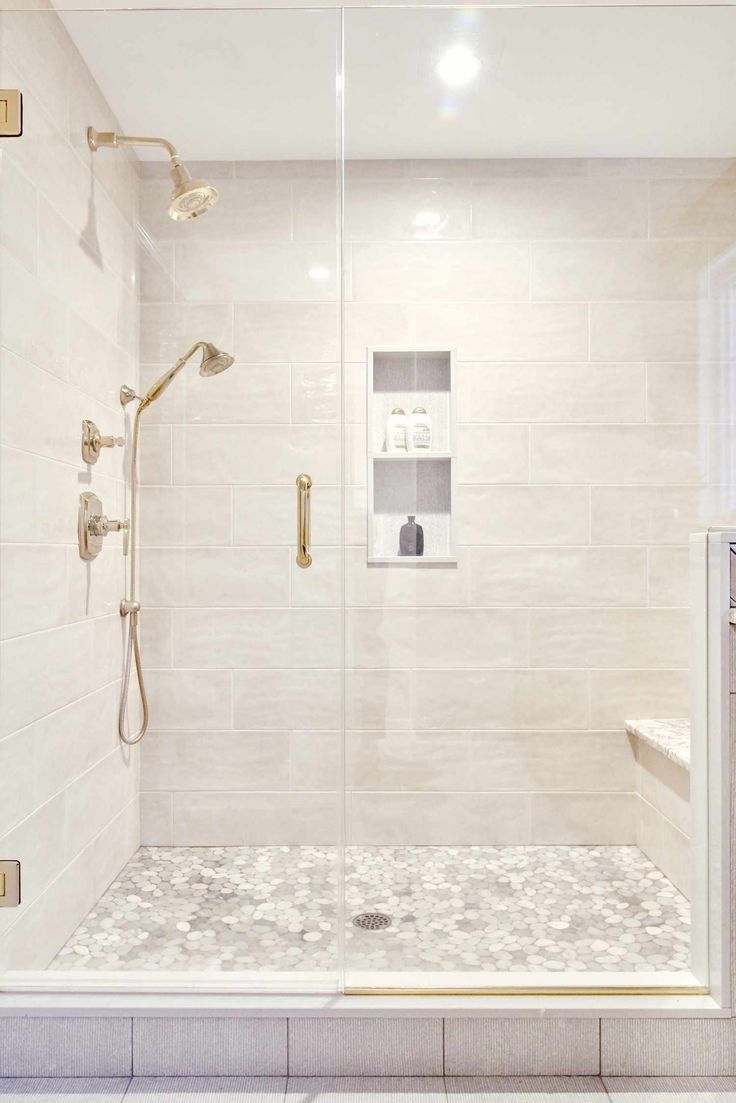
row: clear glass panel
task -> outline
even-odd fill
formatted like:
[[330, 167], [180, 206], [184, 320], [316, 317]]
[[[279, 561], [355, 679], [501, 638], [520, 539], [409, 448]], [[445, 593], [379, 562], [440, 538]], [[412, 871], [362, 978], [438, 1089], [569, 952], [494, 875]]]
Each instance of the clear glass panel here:
[[[694, 869], [689, 836], [705, 820], [704, 786], [694, 777], [695, 808], [689, 802], [689, 536], [716, 521], [733, 519], [731, 278], [736, 206], [734, 117], [722, 108], [735, 92], [732, 50], [736, 13], [725, 9], [346, 10], [345, 12], [345, 370], [348, 397], [346, 782], [348, 804], [346, 982], [348, 989], [695, 984], [707, 979], [703, 850]], [[366, 930], [352, 920], [363, 913], [383, 914]], [[699, 906], [691, 949], [690, 896]]]
[[[732, 395], [735, 198], [732, 46], [736, 11], [703, 8], [0, 13], [1, 85], [24, 90], [24, 136], [1, 141], [2, 463], [0, 857], [22, 863], [22, 905], [0, 909], [0, 970], [8, 985], [41, 970], [49, 983], [205, 983], [249, 990], [430, 989], [691, 984], [706, 981], [705, 727], [688, 735], [690, 535], [735, 519]], [[118, 614], [122, 596], [137, 601], [150, 726], [139, 747], [121, 747], [117, 719], [131, 617]], [[112, 530], [95, 560], [79, 558], [77, 520], [80, 492], [94, 492], [109, 519], [138, 518], [135, 556], [122, 557], [122, 534]], [[173, 141], [198, 186], [159, 147], [87, 142], [87, 128]], [[311, 479], [310, 566], [297, 565], [298, 475]], [[80, 461], [81, 419], [127, 441]], [[201, 340], [235, 357], [233, 366], [198, 348], [165, 390], [157, 382]], [[174, 185], [179, 215], [216, 188], [218, 203], [193, 220], [168, 218]], [[131, 501], [131, 455], [140, 400], [139, 509]], [[124, 731], [135, 734], [142, 719], [133, 675]], [[339, 100], [342, 29], [346, 115]], [[122, 383], [140, 396], [121, 410]]]
[[[3, 84], [24, 89], [25, 134], [2, 147], [5, 503], [3, 598], [4, 680], [2, 855], [22, 860], [24, 893], [21, 908], [0, 910], [2, 971], [50, 969], [58, 981], [135, 975], [208, 973], [212, 982], [266, 990], [335, 990], [338, 980], [337, 937], [342, 655], [340, 503], [340, 278], [336, 78], [339, 12], [230, 11], [3, 13]], [[130, 510], [130, 460], [138, 400], [121, 409], [118, 392], [125, 383], [141, 398], [136, 590], [126, 579], [120, 533], [110, 533], [98, 558], [85, 564], [76, 549], [79, 491], [96, 491], [109, 518], [126, 518]], [[122, 748], [116, 725], [129, 616], [122, 622], [117, 608], [124, 594], [141, 602], [139, 625], [150, 726], [139, 747]], [[188, 181], [160, 145], [86, 144], [89, 125], [103, 132], [160, 137], [175, 145], [198, 186]], [[298, 475], [311, 477], [311, 567], [296, 565]], [[126, 448], [103, 449], [95, 466], [80, 461], [81, 418], [93, 419], [103, 434], [126, 435]], [[194, 219], [169, 218], [174, 185], [180, 216], [213, 187], [220, 199]], [[131, 736], [141, 721], [134, 673], [125, 727]], [[191, 351], [191, 360], [164, 390], [156, 382]], [[235, 358], [231, 368], [211, 351], [191, 348], [204, 340]]]

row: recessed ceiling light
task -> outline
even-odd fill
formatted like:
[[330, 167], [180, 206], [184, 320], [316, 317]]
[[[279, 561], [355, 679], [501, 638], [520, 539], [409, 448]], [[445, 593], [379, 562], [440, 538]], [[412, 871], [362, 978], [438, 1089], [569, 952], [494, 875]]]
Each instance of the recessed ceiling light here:
[[436, 66], [436, 71], [441, 80], [450, 87], [457, 87], [467, 84], [477, 76], [481, 67], [481, 61], [466, 46], [458, 44], [449, 48], [442, 56]]
[[328, 279], [330, 275], [330, 271], [326, 266], [320, 265], [315, 265], [309, 268], [308, 275], [314, 280], [324, 280]]

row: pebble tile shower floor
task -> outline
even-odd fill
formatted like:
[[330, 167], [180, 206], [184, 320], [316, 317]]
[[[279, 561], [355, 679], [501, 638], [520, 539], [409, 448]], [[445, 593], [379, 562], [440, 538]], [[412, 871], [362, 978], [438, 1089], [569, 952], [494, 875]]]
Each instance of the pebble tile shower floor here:
[[[499, 847], [349, 847], [346, 853], [347, 965], [355, 969], [534, 971], [617, 971], [683, 970], [689, 967], [689, 903], [636, 846], [503, 846]], [[49, 966], [53, 969], [148, 970], [323, 970], [335, 968], [337, 855], [333, 847], [141, 847]], [[392, 917], [391, 927], [379, 931], [359, 930], [349, 920], [365, 911], [384, 912]]]

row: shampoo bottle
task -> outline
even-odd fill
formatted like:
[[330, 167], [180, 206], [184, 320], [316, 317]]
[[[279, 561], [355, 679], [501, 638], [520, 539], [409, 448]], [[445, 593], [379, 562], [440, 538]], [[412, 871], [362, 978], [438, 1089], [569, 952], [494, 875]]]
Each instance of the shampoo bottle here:
[[388, 453], [405, 452], [408, 450], [408, 419], [403, 409], [399, 408], [394, 408], [386, 423], [386, 449]]
[[425, 408], [418, 406], [413, 411], [409, 419], [408, 434], [408, 447], [410, 452], [425, 452], [431, 450], [432, 440], [432, 426], [431, 419]]

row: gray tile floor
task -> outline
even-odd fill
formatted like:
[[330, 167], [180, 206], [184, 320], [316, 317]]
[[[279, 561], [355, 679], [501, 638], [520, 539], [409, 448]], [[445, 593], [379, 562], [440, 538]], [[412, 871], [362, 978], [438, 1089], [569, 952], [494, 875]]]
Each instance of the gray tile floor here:
[[[689, 966], [690, 915], [688, 902], [638, 848], [631, 846], [504, 846], [500, 847], [348, 847], [346, 855], [346, 899], [349, 918], [366, 911], [385, 913], [392, 919], [388, 929], [366, 931], [347, 924], [347, 967], [360, 970], [617, 971], [684, 970]], [[134, 856], [49, 966], [56, 970], [334, 970], [336, 966], [336, 850], [323, 847], [143, 847]]]
[[119, 1103], [124, 1099], [133, 1103], [318, 1103], [610, 1103], [736, 1103], [736, 1077], [694, 1078], [615, 1078], [575, 1077], [413, 1078], [407, 1077], [331, 1078], [231, 1077], [139, 1078], [0, 1079], [0, 1097], [8, 1103], [59, 1103]]

